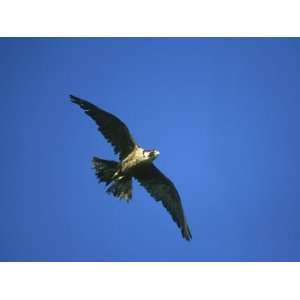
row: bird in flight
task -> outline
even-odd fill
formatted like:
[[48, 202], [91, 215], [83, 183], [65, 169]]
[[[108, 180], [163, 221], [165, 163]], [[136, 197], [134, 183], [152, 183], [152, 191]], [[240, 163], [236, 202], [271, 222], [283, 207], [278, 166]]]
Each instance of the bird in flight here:
[[108, 187], [107, 192], [118, 198], [128, 201], [132, 198], [132, 178], [135, 178], [148, 192], [156, 201], [161, 201], [164, 207], [166, 208], [181, 231], [183, 238], [189, 241], [192, 237], [190, 230], [185, 217], [179, 194], [174, 185], [153, 163], [160, 153], [156, 150], [146, 150], [140, 147], [135, 141], [126, 125], [118, 118], [112, 114], [101, 109], [89, 102], [74, 96], [70, 95], [71, 101], [81, 107], [89, 117], [90, 117], [96, 122], [98, 129], [113, 147], [115, 154], [119, 154], [119, 162], [115, 161], [101, 159], [96, 157], [93, 158], [94, 169], [99, 182], [104, 182]]

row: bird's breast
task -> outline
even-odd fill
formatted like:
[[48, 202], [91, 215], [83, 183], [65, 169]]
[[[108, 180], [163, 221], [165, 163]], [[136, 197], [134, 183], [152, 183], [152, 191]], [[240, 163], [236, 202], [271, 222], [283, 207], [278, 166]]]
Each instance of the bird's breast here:
[[126, 172], [140, 164], [144, 163], [148, 160], [144, 157], [143, 151], [145, 150], [141, 148], [137, 148], [129, 154], [121, 163], [122, 168], [122, 172]]

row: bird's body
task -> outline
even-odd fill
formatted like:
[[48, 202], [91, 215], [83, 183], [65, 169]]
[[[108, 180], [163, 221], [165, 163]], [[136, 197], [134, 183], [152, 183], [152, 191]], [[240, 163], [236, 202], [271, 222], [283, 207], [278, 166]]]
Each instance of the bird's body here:
[[123, 122], [113, 115], [80, 98], [71, 95], [72, 102], [78, 104], [97, 124], [99, 130], [114, 148], [115, 152], [119, 154], [120, 162], [106, 160], [95, 157], [93, 159], [94, 168], [99, 181], [109, 185], [107, 192], [112, 194], [116, 197], [129, 201], [132, 197], [132, 178], [137, 179], [141, 185], [145, 187], [152, 197], [159, 201], [161, 201], [170, 213], [173, 219], [181, 230], [183, 237], [188, 241], [192, 237], [183, 212], [180, 197], [173, 183], [154, 166], [153, 162], [160, 153], [156, 150], [146, 150], [140, 147], [134, 140], [127, 127]]
[[151, 163], [159, 154], [160, 153], [156, 150], [146, 150], [140, 147], [135, 147], [133, 151], [124, 159], [121, 162], [121, 171], [125, 173], [130, 171], [131, 169], [140, 165], [143, 164]]

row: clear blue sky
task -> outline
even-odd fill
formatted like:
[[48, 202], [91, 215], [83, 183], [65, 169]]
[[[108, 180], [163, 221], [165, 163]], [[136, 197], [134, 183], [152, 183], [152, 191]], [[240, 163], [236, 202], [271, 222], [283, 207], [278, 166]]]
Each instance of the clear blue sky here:
[[[300, 39], [55, 39], [29, 39], [0, 39], [1, 122], [0, 221], [0, 260], [5, 261], [278, 261], [300, 261], [300, 154], [299, 131], [300, 123]], [[121, 118], [128, 126], [140, 145], [146, 148], [157, 148], [161, 153], [155, 164], [177, 185], [193, 236], [192, 243], [183, 240], [177, 227], [160, 203], [155, 202], [135, 181], [132, 201], [129, 205], [106, 194], [104, 185], [98, 184], [90, 161], [94, 155], [107, 159], [115, 159], [112, 149], [97, 131], [96, 126], [80, 109], [68, 100], [70, 93], [87, 99]]]

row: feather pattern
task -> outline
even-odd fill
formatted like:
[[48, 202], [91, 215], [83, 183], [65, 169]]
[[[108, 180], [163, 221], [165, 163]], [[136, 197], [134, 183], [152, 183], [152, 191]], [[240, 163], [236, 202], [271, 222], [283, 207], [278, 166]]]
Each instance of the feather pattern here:
[[124, 159], [128, 154], [132, 152], [135, 147], [137, 147], [135, 142], [126, 125], [119, 119], [115, 116], [101, 109], [85, 100], [79, 98], [72, 95], [70, 95], [72, 102], [80, 106], [85, 112], [89, 116], [95, 121], [98, 126], [98, 130], [103, 134], [106, 139], [113, 147], [115, 153], [119, 155], [120, 159]]
[[151, 163], [138, 168], [134, 171], [133, 175], [139, 182], [148, 192], [152, 197], [158, 201], [161, 201], [163, 205], [167, 210], [171, 214], [172, 218], [181, 230], [182, 236], [187, 240], [191, 240], [192, 236], [189, 228], [187, 224], [183, 209], [181, 202], [180, 196], [171, 180], [166, 177], [155, 165]]

